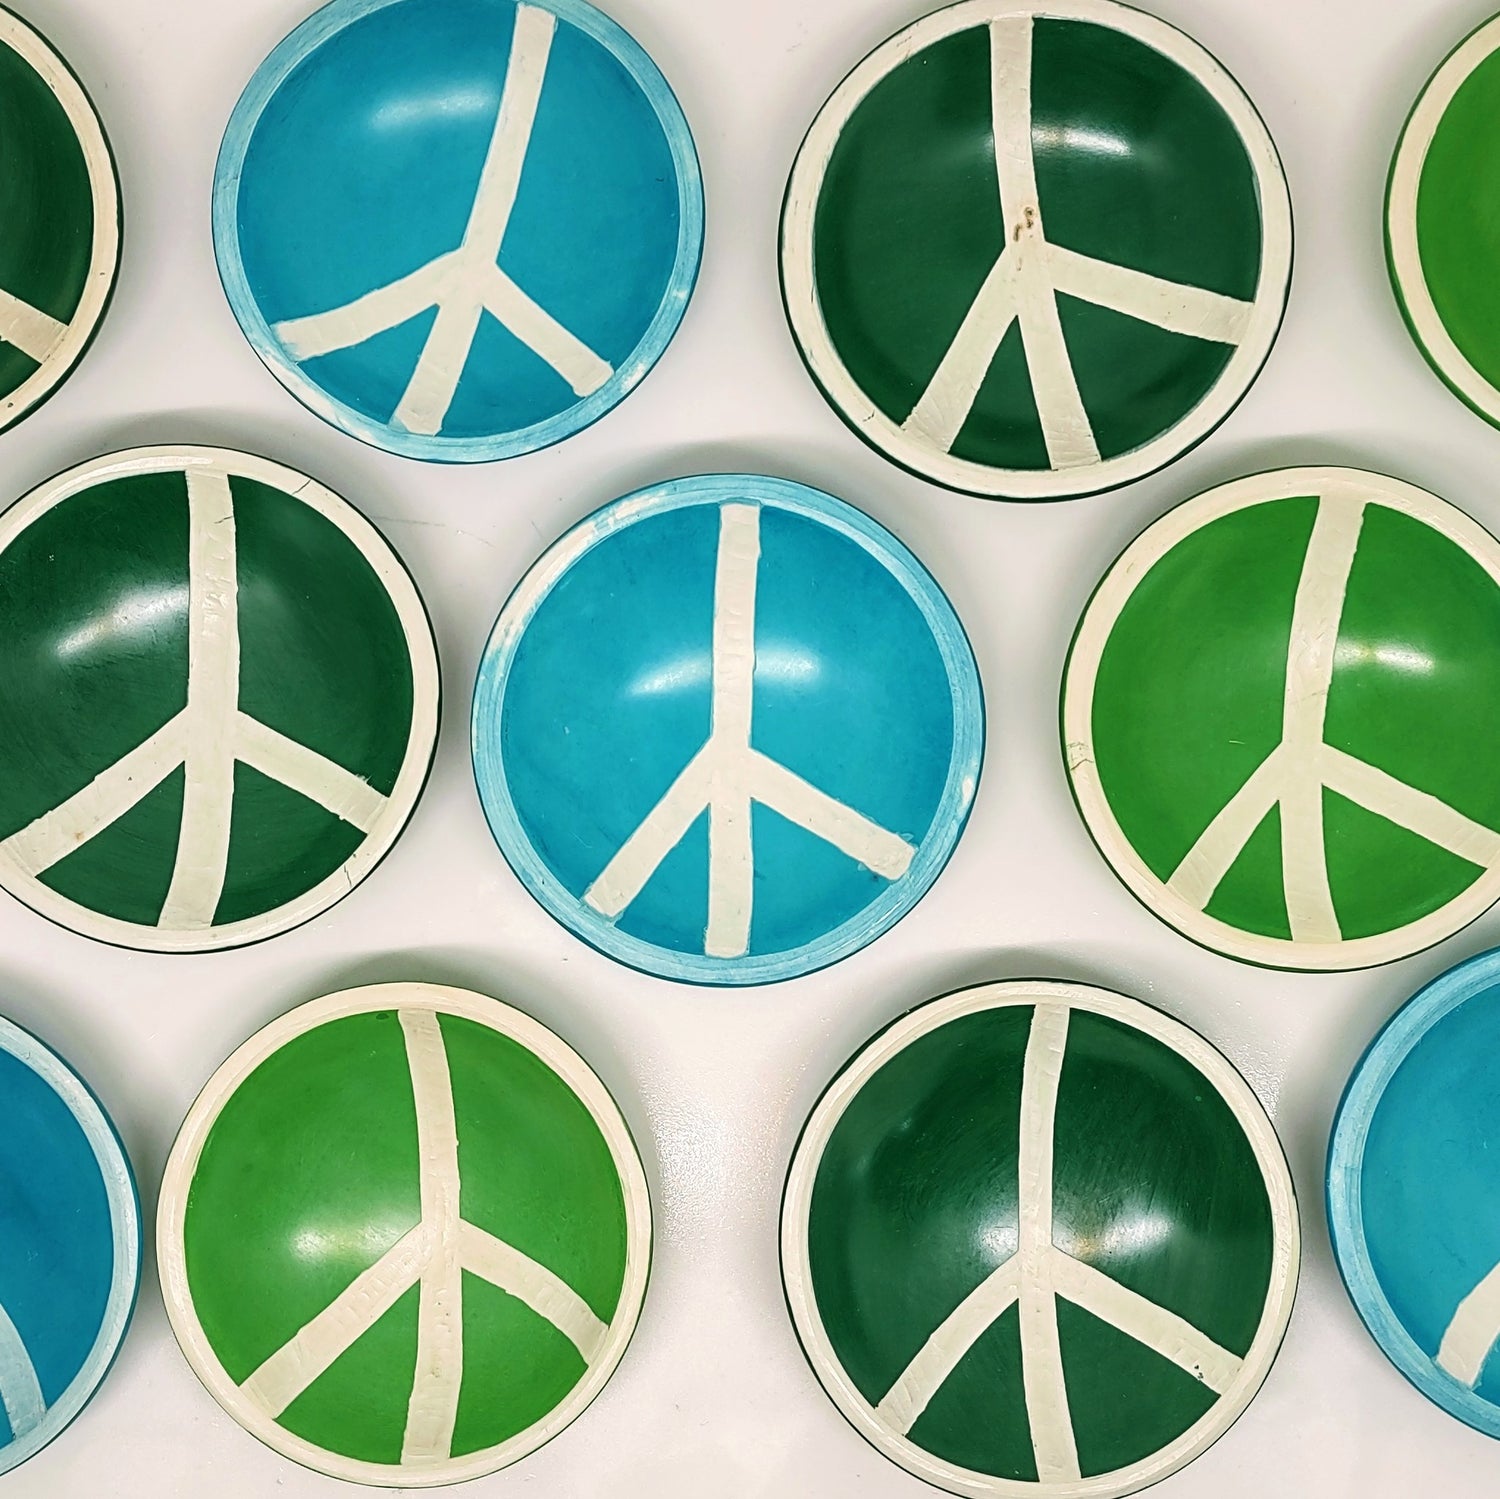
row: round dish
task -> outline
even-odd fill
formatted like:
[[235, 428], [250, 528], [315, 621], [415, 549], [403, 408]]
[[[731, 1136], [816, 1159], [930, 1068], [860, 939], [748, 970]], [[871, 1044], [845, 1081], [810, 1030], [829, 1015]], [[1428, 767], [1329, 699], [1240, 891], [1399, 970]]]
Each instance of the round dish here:
[[1064, 751], [1074, 794], [1089, 831], [1117, 875], [1150, 910], [1196, 942], [1242, 961], [1289, 969], [1337, 971], [1391, 962], [1447, 938], [1489, 907], [1500, 892], [1500, 777], [1473, 748], [1500, 731], [1500, 543], [1453, 506], [1409, 484], [1355, 469], [1307, 467], [1239, 479], [1182, 504], [1147, 529], [1110, 569], [1084, 613], [1066, 665], [1062, 699]]
[[780, 234], [783, 294], [793, 334], [815, 382], [854, 432], [905, 469], [956, 490], [1009, 499], [1056, 499], [1110, 489], [1152, 473], [1203, 439], [1229, 415], [1261, 370], [1279, 330], [1290, 285], [1293, 223], [1285, 178], [1266, 127], [1238, 85], [1201, 47], [1168, 24], [1112, 0], [964, 0], [912, 23], [866, 58], [829, 98], [802, 145], [788, 184]]
[[650, 1262], [651, 1212], [643, 1167], [617, 1105], [589, 1066], [550, 1030], [504, 1004], [469, 992], [406, 982], [351, 990], [302, 1005], [253, 1036], [216, 1072], [189, 1112], [167, 1163], [158, 1218], [158, 1256], [170, 1325], [194, 1371], [231, 1417], [283, 1456], [337, 1479], [409, 1489], [463, 1482], [516, 1462], [558, 1434], [596, 1397], [620, 1361], [641, 1312]]
[[794, 1153], [782, 1207], [781, 1258], [788, 1308], [807, 1359], [841, 1414], [880, 1452], [919, 1477], [959, 1495], [1105, 1499], [1134, 1492], [1173, 1473], [1218, 1440], [1254, 1397], [1278, 1353], [1291, 1311], [1299, 1267], [1299, 1221], [1290, 1175], [1273, 1127], [1243, 1077], [1197, 1033], [1144, 1004], [1099, 989], [1054, 981], [1013, 981], [970, 988], [920, 1006], [879, 1034], [838, 1074], [813, 1111]]
[[72, 371], [97, 332], [116, 282], [121, 238], [121, 206], [113, 158], [96, 111], [76, 77], [43, 37], [10, 11], [0, 8], [0, 111], [5, 123], [0, 161], [0, 421], [0, 430], [19, 420], [50, 396]]
[[391, 848], [415, 808], [433, 758], [438, 720], [438, 666], [431, 628], [413, 581], [381, 535], [347, 503], [303, 474], [257, 457], [210, 447], [141, 448], [92, 460], [40, 486], [0, 518], [0, 796], [0, 886], [38, 912], [84, 936], [159, 953], [208, 951], [260, 940], [307, 921], [345, 896]]
[[114, 1127], [87, 1086], [56, 1054], [12, 1022], [0, 1018], [0, 1199], [6, 1204], [0, 1252], [0, 1474], [35, 1455], [72, 1423], [106, 1377], [124, 1338], [135, 1304], [141, 1273], [141, 1215], [132, 1170]]
[[1450, 969], [1407, 1002], [1379, 1033], [1351, 1077], [1335, 1119], [1328, 1157], [1327, 1196], [1329, 1224], [1338, 1267], [1357, 1311], [1382, 1351], [1421, 1392], [1446, 1412], [1489, 1436], [1500, 1436], [1500, 1365], [1490, 1356], [1500, 1331], [1498, 1245], [1500, 1240], [1500, 1176], [1494, 1149], [1500, 1106], [1494, 1079], [1495, 1046], [1500, 1043], [1500, 952], [1491, 951]]
[[409, 457], [445, 461], [494, 461], [550, 445], [589, 425], [624, 398], [660, 358], [683, 315], [697, 275], [703, 236], [702, 180], [686, 120], [665, 80], [637, 43], [585, 0], [333, 0], [290, 34], [259, 68], [234, 111], [221, 148], [214, 188], [214, 241], [225, 291], [245, 335], [272, 373], [313, 412], [366, 442]]
[[977, 669], [963, 630], [936, 581], [893, 535], [851, 506], [806, 486], [763, 476], [716, 474], [662, 483], [608, 504], [556, 542], [525, 577], [500, 614], [481, 663], [473, 707], [473, 757], [480, 796], [498, 845], [527, 889], [561, 924], [608, 956], [662, 977], [706, 984], [761, 984], [804, 974], [855, 952], [893, 926], [929, 890], [956, 846], [972, 805], [982, 762], [984, 715]]
[[1406, 124], [1393, 161], [1386, 197], [1386, 248], [1393, 288], [1410, 332], [1424, 356], [1447, 385], [1477, 413], [1500, 426], [1500, 295], [1488, 270], [1500, 253], [1500, 242], [1491, 205], [1500, 186], [1496, 165], [1500, 134], [1500, 16], [1483, 24], [1451, 53], [1425, 87]]

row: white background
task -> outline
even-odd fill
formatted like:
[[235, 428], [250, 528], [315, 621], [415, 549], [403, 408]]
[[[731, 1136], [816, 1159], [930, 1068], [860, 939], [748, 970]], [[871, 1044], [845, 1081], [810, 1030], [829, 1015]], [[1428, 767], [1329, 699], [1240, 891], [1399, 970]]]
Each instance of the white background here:
[[[784, 326], [777, 288], [774, 232], [784, 181], [801, 134], [833, 85], [861, 55], [918, 14], [911, 0], [613, 0], [609, 8], [658, 61], [682, 100], [704, 162], [709, 228], [702, 278], [682, 328], [657, 370], [615, 413], [556, 449], [496, 466], [450, 469], [391, 458], [323, 426], [282, 391], [241, 339], [214, 274], [208, 215], [214, 152], [232, 104], [258, 62], [306, 13], [307, 0], [23, 0], [27, 16], [68, 56], [98, 103], [120, 164], [127, 228], [119, 290], [97, 343], [55, 400], [0, 440], [0, 504], [72, 463], [118, 447], [175, 440], [240, 445], [314, 474], [374, 517], [412, 567], [436, 621], [447, 698], [434, 778], [407, 834], [366, 885], [310, 926], [242, 952], [185, 958], [126, 954], [73, 937], [0, 897], [0, 1009], [57, 1046], [96, 1086], [127, 1139], [149, 1215], [174, 1129], [209, 1072], [252, 1031], [293, 1004], [346, 985], [409, 976], [465, 985], [517, 1003], [570, 1039], [613, 1089], [642, 1144], [659, 1219], [654, 1275], [638, 1337], [600, 1400], [554, 1444], [470, 1492], [561, 1499], [903, 1499], [932, 1492], [863, 1445], [805, 1368], [783, 1308], [777, 1265], [777, 1201], [793, 1138], [825, 1081], [875, 1028], [922, 999], [985, 978], [1042, 974], [1096, 981], [1152, 1001], [1203, 1031], [1245, 1072], [1276, 1119], [1298, 1183], [1306, 1243], [1300, 1295], [1283, 1355], [1239, 1425], [1161, 1491], [1178, 1499], [1493, 1493], [1500, 1448], [1432, 1407], [1398, 1377], [1361, 1328], [1337, 1280], [1326, 1238], [1321, 1173], [1331, 1114], [1348, 1073], [1377, 1026], [1424, 981], [1500, 937], [1495, 914], [1433, 951], [1379, 972], [1323, 977], [1256, 971], [1194, 948], [1137, 906], [1096, 855], [1069, 800], [1056, 738], [1058, 676], [1066, 643], [1092, 585], [1135, 532], [1173, 503], [1257, 467], [1332, 461], [1379, 468], [1431, 488], [1500, 530], [1499, 437], [1448, 394], [1408, 342], [1385, 278], [1379, 222], [1384, 175], [1405, 113], [1441, 56], [1488, 13], [1481, 0], [1152, 0], [1228, 65], [1264, 113], [1291, 178], [1298, 243], [1290, 315], [1264, 375], [1222, 431], [1163, 474], [1113, 495], [1032, 508], [954, 496], [902, 474], [850, 436], [809, 383]], [[759, 991], [695, 991], [626, 971], [570, 937], [526, 897], [490, 840], [472, 787], [467, 747], [468, 688], [497, 607], [546, 543], [605, 500], [665, 476], [722, 469], [765, 470], [821, 486], [869, 510], [909, 543], [947, 590], [975, 645], [989, 702], [989, 753], [970, 830], [930, 896], [893, 933], [827, 973]], [[139, 1309], [116, 1370], [73, 1429], [3, 1483], [6, 1496], [331, 1496], [341, 1486], [286, 1463], [239, 1430], [198, 1385], [170, 1339], [149, 1254]]]

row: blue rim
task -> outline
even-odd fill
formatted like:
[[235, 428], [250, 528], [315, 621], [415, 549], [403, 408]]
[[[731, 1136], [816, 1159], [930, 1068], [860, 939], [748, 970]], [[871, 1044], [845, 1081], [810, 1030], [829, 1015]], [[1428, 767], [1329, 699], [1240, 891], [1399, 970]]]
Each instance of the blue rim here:
[[[922, 899], [948, 863], [969, 818], [981, 773], [985, 736], [985, 715], [981, 684], [971, 645], [949, 600], [923, 564], [887, 529], [848, 503], [795, 481], [757, 475], [718, 474], [689, 477], [649, 486], [605, 505], [570, 530], [533, 566], [502, 609], [481, 657], [473, 698], [471, 744], [475, 784], [493, 836], [514, 872], [534, 899], [561, 924], [598, 951], [637, 970], [668, 979], [708, 986], [760, 985], [803, 976], [850, 956], [889, 930]], [[692, 506], [719, 504], [744, 499], [820, 522], [864, 548], [898, 580], [920, 610], [939, 649], [952, 694], [954, 741], [947, 780], [929, 832], [907, 871], [858, 914], [818, 940], [785, 952], [731, 959], [674, 951], [628, 935], [571, 894], [539, 857], [522, 826], [509, 789], [499, 738], [507, 676], [524, 632], [553, 585], [527, 599], [529, 580], [565, 555], [572, 562], [615, 533], [643, 519]]]
[[1416, 1343], [1395, 1314], [1374, 1271], [1364, 1230], [1361, 1183], [1365, 1149], [1373, 1117], [1395, 1072], [1429, 1031], [1469, 1000], [1500, 983], [1500, 952], [1499, 948], [1477, 956], [1449, 970], [1420, 990], [1380, 1030], [1353, 1071], [1336, 1112], [1328, 1153], [1326, 1195], [1329, 1226], [1337, 1268], [1356, 1310], [1376, 1343], [1405, 1378], [1433, 1403], [1468, 1425], [1492, 1437], [1500, 1437], [1500, 1410], [1444, 1372]]
[[91, 1145], [105, 1187], [115, 1239], [115, 1261], [112, 1284], [99, 1332], [86, 1362], [57, 1401], [48, 1407], [41, 1423], [20, 1439], [0, 1448], [0, 1475], [10, 1471], [39, 1453], [69, 1427], [96, 1394], [116, 1360], [134, 1312], [142, 1277], [143, 1225], [139, 1193], [130, 1160], [116, 1128], [93, 1090], [66, 1062], [33, 1034], [11, 1021], [0, 1016], [0, 1047], [45, 1080], [68, 1106]]
[[464, 439], [409, 433], [375, 420], [332, 398], [285, 353], [251, 292], [241, 256], [238, 229], [238, 195], [247, 150], [264, 111], [290, 74], [315, 50], [351, 24], [388, 6], [421, 0], [331, 0], [283, 39], [256, 71], [233, 109], [217, 158], [213, 188], [212, 229], [215, 256], [223, 288], [240, 328], [265, 367], [313, 414], [373, 446], [413, 459], [444, 462], [485, 462], [505, 459], [548, 447], [592, 425], [628, 395], [659, 361], [681, 322], [697, 280], [704, 239], [704, 198], [701, 170], [688, 122], [672, 89], [649, 55], [622, 27], [585, 0], [545, 0], [546, 8], [609, 50], [629, 72], [648, 99], [667, 137], [680, 190], [677, 257], [659, 308], [638, 345], [600, 389], [556, 415], [517, 431]]

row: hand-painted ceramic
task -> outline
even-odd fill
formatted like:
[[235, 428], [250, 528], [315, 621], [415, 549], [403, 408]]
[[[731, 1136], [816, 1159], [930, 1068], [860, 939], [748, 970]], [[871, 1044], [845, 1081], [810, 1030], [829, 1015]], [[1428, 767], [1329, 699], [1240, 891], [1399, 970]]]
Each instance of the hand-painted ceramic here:
[[1454, 507], [1409, 484], [1348, 468], [1280, 470], [1234, 481], [1179, 506], [1146, 530], [1107, 573], [1082, 618], [1066, 668], [1062, 708], [1066, 760], [1075, 796], [1089, 830], [1116, 873], [1149, 909], [1195, 941], [1242, 961], [1314, 972], [1359, 968], [1399, 959], [1444, 939], [1483, 912], [1500, 894], [1500, 778], [1490, 757], [1474, 750], [1500, 734], [1500, 543]]
[[532, 569], [501, 612], [481, 665], [473, 709], [473, 757], [480, 796], [499, 846], [528, 890], [563, 925], [610, 957], [663, 977], [706, 984], [761, 984], [804, 974], [855, 952], [891, 927], [924, 895], [946, 863], [965, 825], [977, 785], [983, 750], [983, 707], [976, 665], [961, 626], [936, 582], [895, 537], [850, 505], [796, 483], [761, 476], [717, 475], [670, 481], [615, 501], [572, 529]]
[[287, 37], [258, 70], [232, 116], [220, 154], [214, 196], [214, 243], [229, 302], [250, 342], [275, 376], [318, 415], [367, 442], [414, 458], [457, 461], [495, 460], [545, 447], [591, 424], [626, 396], [660, 358], [683, 316], [697, 273], [703, 234], [702, 180], [686, 119], [658, 68], [622, 29], [584, 0], [333, 0]]
[[0, 1474], [10, 1470], [40, 1451], [70, 1425], [103, 1382], [121, 1345], [134, 1307], [141, 1274], [141, 1218], [132, 1171], [121, 1143], [98, 1101], [73, 1071], [40, 1041], [10, 1022], [0, 1018]]
[[512, 1464], [561, 1432], [598, 1394], [620, 1361], [640, 1314], [650, 1264], [651, 1214], [644, 1171], [619, 1108], [589, 1066], [552, 1032], [502, 1003], [463, 991], [407, 982], [353, 990], [302, 1005], [252, 1037], [215, 1074], [188, 1114], [167, 1164], [158, 1219], [158, 1253], [169, 1320], [191, 1366], [217, 1400], [244, 1428], [284, 1456], [333, 1477], [404, 1489], [460, 1482]]
[[91, 938], [159, 952], [205, 951], [258, 941], [306, 921], [346, 895], [393, 846], [421, 794], [435, 748], [439, 687], [433, 635], [414, 583], [384, 539], [351, 506], [309, 478], [263, 459], [218, 449], [177, 446], [140, 449], [95, 459], [45, 483], [0, 518], [0, 886], [46, 917]]
[[903, 467], [954, 489], [1013, 499], [1053, 499], [1110, 489], [1159, 469], [1208, 435], [1239, 402], [1265, 362], [1282, 320], [1292, 263], [1291, 203], [1274, 145], [1249, 100], [1214, 58], [1172, 26], [1112, 0], [965, 0], [915, 22], [864, 59], [828, 100], [803, 144], [790, 178], [782, 220], [781, 281], [792, 330], [813, 378], [852, 430]]
[[14, 423], [47, 398], [70, 374], [98, 330], [116, 281], [121, 236], [121, 209], [113, 160], [99, 118], [78, 80], [46, 41], [17, 16], [0, 7], [0, 429]]
[[1491, 1356], [1500, 1333], [1500, 1095], [1496, 1085], [1495, 1057], [1500, 1046], [1500, 952], [1488, 952], [1448, 971], [1413, 997], [1384, 1027], [1354, 1071], [1336, 1117], [1328, 1159], [1328, 1219], [1337, 1262], [1356, 1309], [1383, 1352], [1420, 1391], [1444, 1410], [1478, 1430], [1500, 1438], [1500, 1361]]
[[964, 990], [916, 1008], [873, 1039], [835, 1078], [810, 1117], [794, 1154], [782, 1207], [781, 1256], [788, 1307], [809, 1363], [842, 1415], [879, 1451], [914, 1474], [958, 1495], [1098, 1499], [1131, 1493], [1173, 1473], [1218, 1440], [1255, 1396], [1281, 1347], [1299, 1272], [1299, 1223], [1292, 1182], [1273, 1127], [1242, 1076], [1199, 1034], [1135, 1000], [1076, 984], [1020, 980]]
[[1447, 58], [1421, 94], [1407, 123], [1394, 158], [1386, 200], [1386, 252], [1398, 301], [1417, 345], [1446, 384], [1481, 416], [1500, 426], [1500, 281], [1493, 269], [1500, 257], [1500, 230], [1494, 209], [1500, 182], [1500, 16], [1481, 26]]

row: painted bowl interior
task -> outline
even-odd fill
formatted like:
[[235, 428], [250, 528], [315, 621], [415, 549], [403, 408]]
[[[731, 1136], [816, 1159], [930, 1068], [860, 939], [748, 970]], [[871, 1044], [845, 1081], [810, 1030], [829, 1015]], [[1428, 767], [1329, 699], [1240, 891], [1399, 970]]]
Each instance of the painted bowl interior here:
[[1500, 1361], [1491, 1356], [1500, 1333], [1500, 1170], [1495, 1166], [1500, 1114], [1493, 1062], [1500, 1039], [1500, 955], [1490, 951], [1451, 970], [1417, 994], [1383, 1029], [1355, 1070], [1336, 1116], [1328, 1162], [1328, 1217], [1339, 1268], [1360, 1316], [1382, 1350], [1411, 1382], [1439, 1407], [1480, 1431], [1500, 1438]]
[[88, 1088], [55, 1054], [17, 1026], [0, 1019], [0, 1200], [4, 1204], [0, 1259], [0, 1474], [20, 1464], [58, 1436], [75, 1418], [103, 1381], [122, 1343], [134, 1306], [141, 1273], [141, 1217], [131, 1167], [113, 1126]]
[[709, 984], [759, 983], [803, 974], [859, 949], [897, 921], [925, 892], [950, 856], [972, 804], [982, 758], [983, 708], [975, 662], [955, 614], [931, 576], [891, 533], [843, 502], [790, 481], [731, 474], [672, 481], [613, 502], [568, 533], [535, 566], [503, 610], [481, 664], [473, 715], [474, 764], [482, 801], [500, 847], [530, 892], [570, 930], [612, 957], [661, 976]]
[[256, 72], [225, 133], [215, 186], [214, 241], [229, 300], [248, 338], [275, 374], [315, 412], [369, 442], [416, 458], [464, 460], [503, 458], [557, 441], [595, 420], [628, 393], [660, 356], [683, 314], [697, 271], [702, 238], [702, 185], [687, 123], [662, 75], [635, 42], [585, 0], [333, 0], [288, 37]]
[[1222, 421], [1258, 374], [1279, 328], [1289, 285], [1292, 243], [1289, 197], [1274, 147], [1251, 103], [1219, 64], [1174, 27], [1111, 0], [964, 0], [915, 22], [864, 60], [833, 94], [808, 134], [790, 178], [782, 224], [782, 279], [790, 322], [810, 370], [840, 415], [868, 442], [913, 472], [958, 489], [1008, 498], [1047, 499], [1094, 492], [1138, 479], [1192, 447]]
[[884, 1454], [930, 1482], [964, 1495], [1126, 1494], [1164, 1477], [1199, 1454], [1231, 1425], [1259, 1388], [1280, 1347], [1298, 1274], [1298, 1219], [1290, 1178], [1275, 1132], [1243, 1078], [1198, 1034], [1138, 1002], [1079, 985], [1013, 981], [960, 992], [915, 1009], [876, 1037], [835, 1079], [811, 1115], [794, 1155], [782, 1211], [782, 1266], [792, 1318], [813, 1368], [843, 1415]]
[[651, 1213], [643, 1169], [621, 1113], [592, 1069], [552, 1032], [501, 1003], [467, 992], [408, 982], [347, 991], [299, 1007], [251, 1038], [214, 1075], [188, 1115], [167, 1164], [158, 1219], [158, 1253], [170, 1323], [194, 1371], [233, 1418], [282, 1455], [335, 1478], [405, 1489], [459, 1482], [505, 1467], [553, 1438], [596, 1397], [622, 1357], [640, 1312], [650, 1263]]

